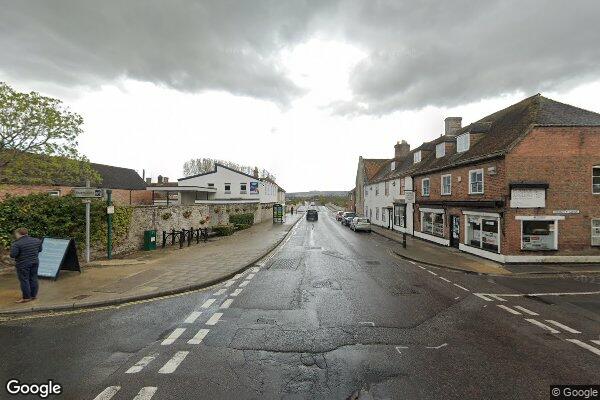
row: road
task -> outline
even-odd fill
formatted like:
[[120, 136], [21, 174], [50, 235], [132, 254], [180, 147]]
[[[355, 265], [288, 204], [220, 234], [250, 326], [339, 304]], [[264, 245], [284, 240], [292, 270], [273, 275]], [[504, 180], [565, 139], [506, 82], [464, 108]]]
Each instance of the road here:
[[466, 274], [413, 264], [391, 255], [388, 240], [375, 234], [355, 233], [340, 225], [326, 209], [321, 208], [318, 222], [300, 221], [275, 253], [234, 279], [206, 290], [127, 305], [34, 318], [15, 319], [0, 323], [0, 341], [2, 345], [2, 382], [11, 378], [40, 383], [51, 379], [63, 385], [62, 399], [254, 399], [277, 398], [304, 399], [454, 399], [477, 398], [510, 399], [548, 399], [550, 384], [600, 384], [600, 277], [545, 277], [501, 278]]

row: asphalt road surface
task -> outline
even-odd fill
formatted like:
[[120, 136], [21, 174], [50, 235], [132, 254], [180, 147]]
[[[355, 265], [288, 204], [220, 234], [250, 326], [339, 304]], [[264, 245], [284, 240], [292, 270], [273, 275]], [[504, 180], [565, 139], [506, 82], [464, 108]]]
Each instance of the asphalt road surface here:
[[[16, 319], [0, 322], [1, 374], [3, 385], [11, 378], [40, 384], [50, 379], [63, 385], [64, 394], [49, 398], [113, 400], [130, 399], [260, 399], [279, 398], [302, 399], [549, 399], [551, 384], [600, 384], [600, 276], [499, 278], [473, 275], [417, 265], [395, 257], [389, 251], [390, 241], [375, 234], [355, 233], [335, 221], [333, 214], [321, 208], [318, 222], [299, 221], [284, 243], [269, 257], [232, 280], [209, 289], [140, 303], [33, 318]], [[3, 386], [0, 398], [12, 399]]]

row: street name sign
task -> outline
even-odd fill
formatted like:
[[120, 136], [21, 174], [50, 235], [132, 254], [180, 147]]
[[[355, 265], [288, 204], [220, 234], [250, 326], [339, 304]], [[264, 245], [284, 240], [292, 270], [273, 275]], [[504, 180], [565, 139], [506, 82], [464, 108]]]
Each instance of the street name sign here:
[[68, 239], [64, 239], [44, 237], [42, 245], [42, 251], [39, 255], [39, 259], [38, 276], [48, 278], [57, 279], [60, 269], [66, 270], [77, 271], [81, 272], [75, 242], [72, 238]]
[[76, 188], [72, 188], [72, 192], [75, 197], [86, 198], [102, 198], [103, 196], [103, 189], [96, 188], [78, 187], [74, 187]]

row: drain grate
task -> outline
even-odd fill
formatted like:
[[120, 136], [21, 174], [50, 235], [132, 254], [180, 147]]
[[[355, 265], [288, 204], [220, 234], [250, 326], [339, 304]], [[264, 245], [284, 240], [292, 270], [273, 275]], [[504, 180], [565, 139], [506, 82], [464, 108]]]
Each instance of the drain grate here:
[[269, 268], [270, 269], [276, 269], [297, 270], [300, 259], [296, 258], [289, 258], [287, 259], [278, 259], [272, 262]]

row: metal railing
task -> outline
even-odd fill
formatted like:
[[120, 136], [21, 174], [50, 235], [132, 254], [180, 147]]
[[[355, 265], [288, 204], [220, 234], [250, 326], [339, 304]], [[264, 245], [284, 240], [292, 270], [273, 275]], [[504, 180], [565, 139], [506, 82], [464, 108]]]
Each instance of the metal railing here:
[[172, 246], [179, 242], [179, 247], [183, 248], [185, 242], [189, 247], [194, 239], [194, 237], [197, 244], [202, 240], [203, 242], [207, 242], [208, 238], [208, 228], [191, 228], [189, 229], [185, 229], [177, 230], [173, 229], [170, 231], [162, 231], [162, 248], [165, 248], [169, 241]]

